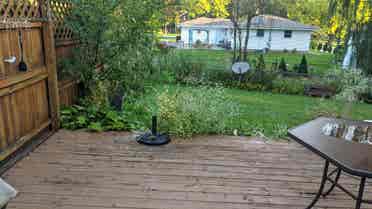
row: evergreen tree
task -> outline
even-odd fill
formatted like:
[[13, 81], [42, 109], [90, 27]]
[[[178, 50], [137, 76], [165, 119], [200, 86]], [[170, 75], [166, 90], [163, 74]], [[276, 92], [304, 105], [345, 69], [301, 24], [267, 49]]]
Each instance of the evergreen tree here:
[[258, 70], [265, 70], [266, 66], [263, 54], [261, 54], [258, 58], [256, 68]]
[[307, 74], [308, 74], [308, 65], [307, 60], [305, 55], [303, 55], [301, 62], [298, 69], [298, 73]]
[[284, 58], [282, 58], [280, 63], [279, 66], [279, 70], [283, 72], [287, 72], [288, 71], [287, 66], [287, 65]]

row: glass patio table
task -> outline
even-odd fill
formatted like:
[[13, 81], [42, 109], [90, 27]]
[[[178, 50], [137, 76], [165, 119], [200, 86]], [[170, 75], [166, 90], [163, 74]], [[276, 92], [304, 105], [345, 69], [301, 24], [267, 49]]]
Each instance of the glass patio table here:
[[[356, 201], [355, 209], [360, 209], [362, 204], [372, 204], [372, 200], [367, 200], [363, 198], [364, 191], [365, 189], [366, 179], [372, 178], [372, 145], [345, 140], [341, 138], [326, 135], [323, 131], [325, 126], [328, 124], [343, 124], [347, 126], [368, 127], [372, 126], [372, 123], [363, 122], [321, 117], [309, 122], [289, 130], [288, 132], [288, 136], [325, 160], [325, 164], [321, 184], [319, 190], [314, 199], [307, 208], [308, 209], [312, 208], [317, 203], [321, 196], [326, 197], [337, 187], [347, 194]], [[360, 178], [359, 190], [358, 194], [354, 194], [338, 183], [340, 177], [342, 172]], [[325, 191], [325, 186], [327, 182], [331, 182], [331, 187]], [[334, 165], [336, 169], [330, 172], [329, 171], [330, 164]]]

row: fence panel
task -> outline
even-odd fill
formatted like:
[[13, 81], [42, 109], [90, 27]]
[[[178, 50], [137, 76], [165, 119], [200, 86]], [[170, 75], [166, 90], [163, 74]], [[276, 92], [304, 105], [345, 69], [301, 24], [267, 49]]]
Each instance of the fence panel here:
[[[62, 60], [66, 58], [72, 58], [74, 48], [78, 46], [78, 42], [71, 29], [65, 25], [65, 19], [70, 13], [73, 6], [70, 0], [51, 0], [50, 5], [52, 13], [52, 18], [55, 24], [54, 34], [56, 46], [57, 63]], [[79, 91], [79, 82], [70, 78], [59, 78], [59, 84], [60, 102], [61, 106], [69, 106], [76, 103], [78, 99]], [[64, 69], [58, 69], [60, 71]]]
[[[54, 38], [52, 29], [54, 25], [49, 21], [47, 2], [43, 0], [16, 0], [2, 0], [0, 3], [0, 161], [2, 161], [15, 151], [42, 131], [47, 130], [52, 131], [58, 129], [58, 115], [59, 107], [57, 83]], [[19, 71], [19, 64], [22, 58], [29, 69], [25, 72]]]

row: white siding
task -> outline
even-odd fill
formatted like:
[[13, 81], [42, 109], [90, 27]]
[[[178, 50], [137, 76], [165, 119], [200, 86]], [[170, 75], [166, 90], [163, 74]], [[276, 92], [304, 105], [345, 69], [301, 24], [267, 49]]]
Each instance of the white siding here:
[[[284, 30], [265, 30], [265, 37], [257, 37], [257, 30], [251, 30], [250, 35], [248, 47], [249, 50], [260, 50], [264, 49], [268, 47], [269, 38], [271, 32], [271, 50], [277, 51], [290, 50], [305, 51], [309, 51], [310, 47], [311, 37], [312, 31], [292, 31], [292, 38], [284, 38]], [[219, 41], [226, 40], [231, 41], [233, 47], [233, 35], [231, 30], [226, 31], [225, 29], [217, 28], [209, 28], [209, 44], [214, 45], [219, 44]], [[185, 44], [189, 44], [189, 32], [190, 28], [181, 28], [181, 39]], [[245, 33], [242, 33], [243, 38], [242, 39], [244, 44], [245, 37]], [[196, 41], [194, 35], [193, 39], [194, 43]]]
[[189, 28], [182, 28], [181, 31], [181, 39], [185, 44], [189, 44]]
[[[250, 30], [250, 36], [249, 40], [248, 49], [253, 50], [261, 50], [266, 48], [269, 46], [270, 32], [271, 34], [271, 50], [280, 51], [287, 49], [288, 50], [292, 50], [296, 49], [298, 51], [309, 51], [310, 47], [311, 37], [311, 31], [292, 31], [292, 38], [284, 38], [284, 30], [265, 30], [265, 37], [257, 37], [257, 30]], [[243, 33], [243, 42], [245, 37], [245, 33]]]

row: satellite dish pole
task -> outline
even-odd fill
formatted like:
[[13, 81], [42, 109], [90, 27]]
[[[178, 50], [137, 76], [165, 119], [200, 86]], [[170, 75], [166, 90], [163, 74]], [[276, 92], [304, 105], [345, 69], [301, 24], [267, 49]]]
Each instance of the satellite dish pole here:
[[233, 73], [237, 74], [239, 77], [239, 83], [240, 85], [243, 80], [244, 76], [249, 70], [250, 72], [250, 66], [248, 62], [239, 62], [235, 63], [232, 67], [232, 69]]

